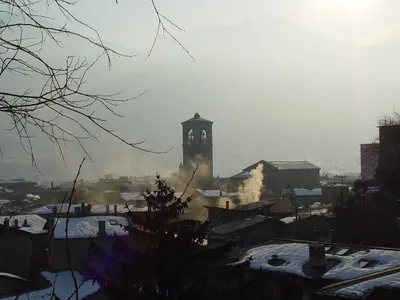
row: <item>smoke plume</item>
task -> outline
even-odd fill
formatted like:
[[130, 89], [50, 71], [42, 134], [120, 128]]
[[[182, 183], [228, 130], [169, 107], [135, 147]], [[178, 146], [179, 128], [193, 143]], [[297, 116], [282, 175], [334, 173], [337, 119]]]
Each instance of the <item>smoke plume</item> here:
[[263, 182], [263, 166], [262, 164], [258, 164], [258, 166], [254, 169], [250, 171], [251, 177], [245, 180], [241, 186], [240, 185], [238, 191], [241, 195], [239, 196], [241, 204], [247, 204], [253, 202], [258, 201], [261, 194], [261, 190]]

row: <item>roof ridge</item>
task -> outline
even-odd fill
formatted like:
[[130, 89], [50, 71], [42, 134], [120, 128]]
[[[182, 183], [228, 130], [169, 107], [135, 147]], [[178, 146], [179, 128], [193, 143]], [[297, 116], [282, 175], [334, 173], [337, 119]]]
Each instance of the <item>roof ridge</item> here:
[[390, 268], [386, 269], [377, 271], [373, 273], [363, 275], [350, 279], [334, 283], [326, 286], [321, 289], [321, 291], [325, 292], [326, 291], [336, 291], [343, 288], [361, 283], [365, 281], [367, 281], [394, 274], [400, 272], [400, 266]]

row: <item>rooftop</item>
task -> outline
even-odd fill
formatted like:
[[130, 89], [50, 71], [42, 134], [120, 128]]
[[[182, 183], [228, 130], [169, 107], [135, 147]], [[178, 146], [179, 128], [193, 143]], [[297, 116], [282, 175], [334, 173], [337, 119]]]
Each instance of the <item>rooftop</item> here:
[[272, 201], [257, 201], [250, 203], [236, 206], [233, 210], [237, 210], [244, 211], [252, 210], [262, 208], [266, 206], [271, 206], [276, 204], [276, 202]]
[[246, 171], [243, 171], [230, 177], [232, 179], [246, 179], [251, 177], [251, 173]]
[[[128, 232], [124, 230], [123, 226], [130, 224], [127, 218], [118, 216], [87, 216], [89, 217], [73, 218], [69, 218], [68, 227], [68, 238], [83, 238], [96, 237], [99, 231], [99, 221], [105, 221], [106, 235], [117, 235], [119, 236], [124, 235], [128, 235]], [[54, 232], [54, 239], [62, 239], [66, 238], [66, 226], [67, 218], [59, 218], [56, 224]], [[55, 223], [58, 219], [54, 219]]]
[[322, 195], [322, 191], [321, 188], [311, 189], [313, 190], [302, 188], [295, 188], [294, 187], [293, 192], [296, 197], [305, 197], [316, 196], [320, 196]]
[[[325, 246], [326, 255], [327, 259], [337, 260], [339, 263], [328, 270], [322, 275], [322, 278], [336, 280], [346, 280], [381, 271], [400, 266], [400, 251], [380, 249], [352, 248], [351, 246], [334, 246]], [[310, 277], [303, 272], [303, 267], [308, 261], [309, 251], [309, 247], [307, 243], [279, 243], [277, 244], [271, 244], [251, 249], [244, 255], [243, 260], [249, 257], [253, 258], [250, 265], [251, 268], [290, 273], [306, 278]], [[268, 262], [272, 255], [277, 255], [279, 259], [285, 260], [285, 264], [278, 266], [270, 265]], [[377, 262], [372, 265], [367, 262]]]
[[234, 193], [229, 193], [219, 190], [205, 190], [197, 189], [196, 191], [206, 198], [217, 197], [239, 197], [240, 194], [238, 192]]
[[[18, 295], [18, 300], [26, 300], [49, 299], [55, 297], [58, 299], [67, 299], [71, 298], [75, 299], [75, 297], [71, 297], [75, 290], [74, 282], [72, 276], [71, 271], [65, 271], [63, 272], [54, 273], [48, 272], [42, 272], [42, 275], [54, 286], [50, 286], [49, 288]], [[88, 296], [93, 294], [99, 290], [99, 285], [90, 281], [85, 282], [82, 275], [78, 272], [74, 271], [75, 278], [79, 287], [78, 296], [79, 294], [79, 299], [83, 299]], [[5, 298], [2, 300], [12, 300], [16, 299], [16, 295], [11, 297]]]
[[[46, 224], [46, 220], [41, 217], [37, 215], [32, 214], [29, 214], [25, 215], [14, 215], [10, 217], [11, 216], [0, 216], [0, 224], [4, 224], [4, 221], [7, 217], [9, 220], [9, 226], [12, 227], [14, 226], [14, 221], [18, 219], [18, 229], [26, 232], [35, 234], [39, 234], [47, 232], [47, 231], [43, 229], [45, 224]], [[25, 218], [27, 221], [27, 226], [23, 226]]]
[[236, 231], [240, 229], [260, 223], [265, 221], [266, 217], [261, 215], [255, 215], [236, 220], [222, 224], [211, 229], [211, 233], [212, 232], [219, 235], [223, 235]]
[[290, 170], [309, 169], [317, 169], [319, 170], [320, 168], [314, 165], [307, 161], [268, 161], [267, 163], [280, 170]]
[[195, 113], [194, 117], [183, 122], [182, 123], [182, 124], [190, 122], [208, 122], [212, 123], [212, 122], [203, 118], [202, 119], [198, 113]]
[[[31, 213], [34, 214], [44, 215], [53, 213], [53, 207], [57, 207], [57, 213], [68, 213], [68, 203], [61, 204], [60, 202], [56, 204], [46, 205], [33, 210]], [[106, 205], [93, 205], [91, 209], [91, 213], [97, 214], [101, 214], [106, 213]], [[127, 213], [128, 211], [125, 204], [117, 204], [117, 213]], [[146, 211], [148, 207], [136, 207], [133, 205], [129, 205], [128, 208], [132, 211]], [[81, 204], [72, 204], [69, 212], [73, 215], [75, 207], [81, 207]], [[112, 213], [114, 212], [114, 205], [109, 205], [109, 212]]]
[[260, 160], [260, 161], [245, 168], [243, 171], [249, 171], [257, 167], [258, 164], [269, 165], [279, 170], [302, 170], [306, 169], [311, 170], [320, 170], [320, 168], [314, 165], [307, 161], [270, 161]]

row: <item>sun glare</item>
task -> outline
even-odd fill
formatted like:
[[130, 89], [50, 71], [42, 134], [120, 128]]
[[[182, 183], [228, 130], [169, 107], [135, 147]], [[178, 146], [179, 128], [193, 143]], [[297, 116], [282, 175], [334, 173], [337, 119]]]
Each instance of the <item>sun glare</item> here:
[[335, 6], [338, 7], [342, 8], [354, 13], [358, 13], [361, 12], [364, 7], [365, 3], [368, 0], [324, 0], [326, 6], [335, 7]]

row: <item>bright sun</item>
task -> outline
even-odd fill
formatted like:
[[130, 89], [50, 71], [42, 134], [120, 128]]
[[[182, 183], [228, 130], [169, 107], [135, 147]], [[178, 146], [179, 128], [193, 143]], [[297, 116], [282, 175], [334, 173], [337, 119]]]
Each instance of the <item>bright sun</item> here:
[[367, 0], [324, 0], [327, 7], [328, 6], [332, 7], [334, 6], [343, 8], [354, 13], [358, 13], [363, 9], [364, 5]]

